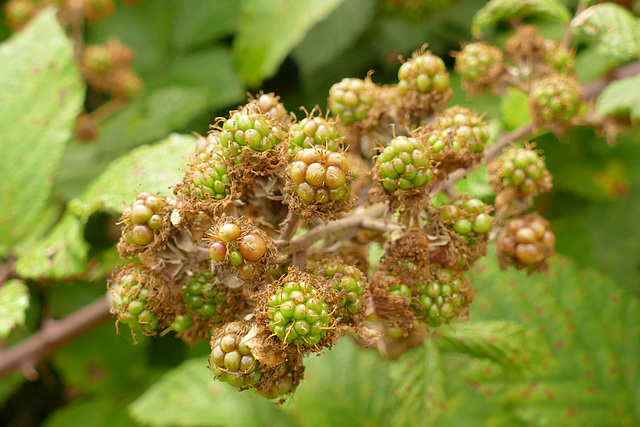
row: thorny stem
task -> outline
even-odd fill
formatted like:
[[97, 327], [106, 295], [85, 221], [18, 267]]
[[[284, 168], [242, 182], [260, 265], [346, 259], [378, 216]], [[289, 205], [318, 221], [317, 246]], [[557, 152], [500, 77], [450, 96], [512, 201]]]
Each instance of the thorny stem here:
[[110, 309], [110, 304], [108, 297], [104, 296], [59, 321], [49, 321], [36, 333], [27, 339], [7, 349], [0, 351], [0, 379], [4, 378], [17, 369], [21, 369], [29, 380], [35, 380], [37, 376], [36, 366], [66, 344], [99, 326], [111, 318]]
[[290, 210], [286, 218], [283, 223], [284, 225], [279, 236], [279, 241], [289, 241], [293, 236], [297, 228], [299, 221], [299, 215]]

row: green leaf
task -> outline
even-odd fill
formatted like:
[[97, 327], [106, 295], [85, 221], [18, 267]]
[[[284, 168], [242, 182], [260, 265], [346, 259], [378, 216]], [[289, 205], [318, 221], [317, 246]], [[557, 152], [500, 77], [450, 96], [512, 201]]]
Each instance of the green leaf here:
[[302, 42], [293, 50], [292, 54], [304, 73], [308, 76], [318, 69], [330, 63], [350, 47], [363, 32], [371, 22], [376, 10], [376, 3], [371, 0], [351, 0], [342, 2], [327, 18], [317, 23], [308, 33]]
[[7, 252], [8, 248], [29, 236], [40, 221], [49, 201], [53, 178], [66, 144], [75, 126], [75, 119], [82, 106], [84, 90], [73, 55], [72, 43], [66, 36], [57, 21], [53, 10], [46, 10], [31, 22], [28, 27], [0, 46], [0, 132], [2, 136], [0, 147], [0, 207], [0, 255]]
[[628, 115], [634, 124], [640, 120], [640, 75], [630, 77], [614, 81], [605, 88], [598, 98], [596, 107], [599, 115], [602, 116], [609, 114], [616, 115]]
[[572, 32], [578, 37], [598, 37], [600, 52], [615, 57], [623, 62], [640, 57], [640, 26], [636, 18], [627, 10], [616, 4], [607, 2], [590, 7], [585, 10], [575, 17], [571, 23]]
[[275, 74], [279, 66], [295, 45], [301, 41], [314, 24], [328, 16], [343, 0], [327, 0], [320, 2], [312, 0], [300, 0], [293, 2], [286, 0], [246, 0], [241, 3], [241, 15], [238, 21], [237, 35], [234, 41], [234, 48], [240, 71], [247, 83], [252, 86], [258, 85], [262, 80]]
[[399, 400], [399, 404], [394, 412], [393, 424], [405, 426], [433, 426], [444, 406], [445, 398], [444, 384], [445, 380], [441, 364], [441, 357], [434, 339], [428, 338], [421, 346], [406, 353], [397, 361], [392, 364], [391, 373], [393, 384], [393, 389]]
[[183, 0], [171, 3], [174, 9], [172, 14], [173, 22], [172, 43], [175, 48], [182, 49], [206, 45], [220, 38], [231, 34], [236, 26], [239, 13], [238, 0], [230, 0], [204, 1], [200, 0]]
[[84, 224], [77, 216], [67, 211], [63, 217], [48, 234], [21, 254], [16, 263], [16, 270], [21, 277], [31, 279], [43, 278], [48, 279], [61, 279], [81, 274], [85, 271], [88, 265], [87, 261], [89, 246], [83, 238]]
[[0, 286], [0, 338], [6, 338], [15, 326], [24, 325], [25, 319], [25, 312], [29, 305], [29, 295], [27, 286], [23, 281], [16, 279], [10, 279]]
[[195, 137], [191, 135], [172, 134], [164, 140], [152, 145], [140, 147], [113, 162], [88, 188], [81, 198], [71, 201], [69, 208], [86, 223], [91, 214], [98, 211], [107, 211], [119, 215], [123, 209], [123, 203], [132, 202], [137, 193], [144, 191], [166, 195], [172, 194], [169, 187], [181, 181], [182, 177], [182, 169], [186, 164], [186, 155], [194, 149]]
[[391, 425], [391, 416], [398, 403], [392, 397], [386, 362], [381, 360], [377, 352], [358, 348], [353, 342], [343, 338], [340, 343], [319, 357], [312, 355], [305, 358], [305, 377], [297, 389], [291, 403], [284, 408], [292, 414], [292, 418], [300, 421], [302, 426], [356, 426]]
[[488, 201], [496, 194], [488, 183], [489, 174], [487, 166], [481, 166], [475, 169], [474, 169], [466, 174], [465, 178], [458, 181], [455, 186], [456, 189], [459, 193], [472, 195], [473, 197]]
[[70, 405], [64, 406], [50, 417], [44, 425], [46, 427], [66, 427], [70, 426], [101, 427], [110, 427], [114, 426], [123, 427], [136, 427], [137, 425], [127, 414], [124, 407], [111, 399], [105, 398], [99, 399], [82, 399], [79, 401], [75, 401]]
[[536, 351], [541, 345], [535, 333], [525, 330], [519, 323], [502, 321], [477, 321], [468, 323], [458, 323], [451, 329], [444, 329], [440, 332], [445, 342], [456, 351], [467, 354], [476, 358], [484, 358], [496, 363], [511, 371], [518, 372], [529, 368], [530, 364], [541, 363], [542, 357], [535, 358]]
[[515, 18], [522, 19], [526, 17], [537, 17], [565, 23], [570, 21], [571, 16], [567, 8], [556, 0], [529, 0], [525, 1], [517, 0], [492, 0], [478, 12], [472, 21], [472, 32], [476, 37], [480, 37], [483, 29], [503, 21], [507, 21]]
[[501, 402], [523, 421], [536, 425], [556, 425], [571, 426], [638, 425], [640, 421], [640, 391], [637, 386], [640, 380], [640, 303], [636, 298], [622, 292], [615, 283], [591, 271], [578, 269], [565, 259], [555, 256], [548, 274], [529, 276], [525, 272], [510, 270], [502, 273], [494, 260], [486, 259], [481, 262], [481, 269], [474, 275], [472, 283], [479, 290], [469, 321], [500, 319], [519, 322], [529, 331], [537, 331], [544, 339], [549, 350], [543, 363], [531, 365], [535, 368], [530, 375], [519, 380], [494, 370], [478, 369], [475, 374], [476, 389]]
[[213, 374], [207, 368], [207, 358], [197, 358], [185, 362], [165, 375], [129, 406], [130, 413], [138, 422], [153, 426], [171, 426], [175, 425], [188, 426], [260, 426], [266, 423], [270, 426], [294, 426], [295, 424], [287, 414], [263, 398], [256, 398], [252, 391], [238, 392], [233, 386], [213, 380]]
[[505, 129], [505, 130], [510, 131], [531, 122], [531, 114], [529, 108], [529, 96], [520, 90], [513, 87], [507, 87], [507, 96], [503, 100], [500, 107], [502, 119]]

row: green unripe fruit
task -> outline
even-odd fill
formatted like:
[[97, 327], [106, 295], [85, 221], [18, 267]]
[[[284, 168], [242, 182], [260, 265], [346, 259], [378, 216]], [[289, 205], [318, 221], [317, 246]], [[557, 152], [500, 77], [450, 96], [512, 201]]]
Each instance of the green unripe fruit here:
[[417, 299], [411, 304], [417, 317], [423, 322], [434, 327], [444, 324], [449, 323], [453, 318], [457, 317], [460, 311], [466, 303], [466, 297], [464, 296], [462, 287], [463, 279], [461, 273], [453, 270], [438, 267], [434, 270], [435, 274], [432, 280], [422, 282], [417, 287]]
[[349, 171], [349, 164], [345, 155], [340, 152], [333, 152], [320, 147], [311, 148], [298, 150], [293, 157], [293, 161], [287, 173], [293, 184], [292, 190], [303, 203], [323, 204], [333, 201], [346, 200], [350, 194]]
[[262, 372], [258, 362], [251, 353], [245, 342], [249, 327], [245, 324], [241, 322], [233, 322], [228, 324], [221, 330], [212, 336], [211, 353], [209, 357], [209, 367], [215, 375], [217, 380], [229, 383], [231, 385], [240, 389], [245, 389], [255, 386], [262, 376]]
[[430, 168], [429, 157], [425, 147], [418, 139], [404, 136], [400, 136], [393, 139], [390, 144], [376, 159], [377, 166], [380, 173], [381, 185], [391, 193], [399, 189], [406, 191], [417, 189], [425, 185], [431, 180], [433, 173]]
[[328, 105], [332, 113], [340, 118], [343, 123], [352, 123], [364, 120], [368, 117], [368, 113], [373, 104], [375, 87], [372, 83], [357, 79], [344, 79], [340, 82], [333, 85], [330, 90], [329, 95]]
[[491, 230], [492, 226], [492, 219], [490, 216], [483, 213], [480, 213], [473, 222], [473, 232], [481, 234], [487, 233]]
[[241, 265], [244, 261], [244, 259], [242, 255], [239, 251], [235, 250], [231, 250], [229, 253], [229, 261], [232, 266], [237, 266]]
[[218, 238], [224, 242], [229, 243], [236, 240], [240, 235], [241, 231], [239, 227], [235, 224], [231, 223], [226, 223], [221, 226], [218, 231]]
[[472, 230], [472, 225], [471, 221], [468, 220], [463, 218], [458, 220], [454, 223], [454, 230], [458, 233], [464, 235], [469, 234]]

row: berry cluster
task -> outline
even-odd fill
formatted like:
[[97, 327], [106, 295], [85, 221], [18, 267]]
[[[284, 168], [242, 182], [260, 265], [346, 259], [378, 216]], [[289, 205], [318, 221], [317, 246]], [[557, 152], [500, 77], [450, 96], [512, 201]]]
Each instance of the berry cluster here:
[[256, 230], [253, 231], [245, 229], [244, 232], [235, 222], [223, 222], [211, 236], [211, 242], [209, 246], [209, 254], [212, 260], [217, 263], [227, 263], [234, 267], [238, 267], [245, 279], [250, 279], [256, 273], [256, 267], [255, 263], [260, 262], [267, 252], [267, 242], [261, 233]]
[[532, 213], [521, 217], [514, 218], [506, 222], [504, 228], [498, 237], [497, 242], [497, 252], [501, 267], [505, 270], [508, 265], [513, 265], [519, 269], [530, 267], [534, 269], [546, 269], [546, 259], [553, 254], [555, 243], [555, 235], [549, 228], [549, 223], [536, 213]]
[[154, 239], [154, 232], [159, 231], [163, 226], [163, 215], [162, 210], [165, 204], [163, 197], [155, 196], [147, 192], [141, 192], [137, 196], [132, 206], [124, 208], [123, 219], [125, 226], [125, 238], [128, 243], [143, 246], [150, 244]]
[[227, 172], [227, 168], [223, 151], [218, 139], [215, 134], [209, 134], [208, 138], [202, 137], [197, 138], [200, 149], [192, 158], [191, 163], [185, 171], [185, 184], [187, 194], [197, 199], [202, 200], [208, 197], [215, 199], [222, 199], [230, 194], [231, 182]]
[[298, 123], [291, 126], [289, 130], [289, 154], [294, 154], [300, 148], [310, 148], [319, 147], [328, 149], [330, 151], [338, 151], [342, 150], [342, 142], [335, 125], [332, 120], [323, 119], [322, 117], [309, 116], [303, 119]]
[[299, 149], [293, 156], [288, 175], [292, 183], [292, 190], [302, 203], [317, 204], [325, 204], [329, 202], [337, 202], [346, 200], [351, 193], [349, 163], [345, 154], [319, 147]]
[[536, 85], [531, 94], [530, 99], [530, 108], [534, 117], [535, 124], [539, 127], [548, 127], [553, 129], [558, 132], [562, 132], [579, 112], [583, 102], [584, 95], [581, 87], [574, 78], [566, 75], [556, 74], [543, 79]]
[[345, 123], [362, 122], [369, 116], [369, 111], [374, 102], [374, 86], [370, 83], [364, 80], [352, 78], [347, 78], [338, 83], [334, 84], [331, 88], [329, 94], [328, 106], [333, 114], [340, 117], [341, 121]]
[[449, 76], [444, 63], [441, 58], [428, 52], [421, 52], [408, 60], [402, 64], [398, 71], [399, 89], [402, 94], [406, 94], [411, 91], [414, 90], [424, 94], [432, 92], [443, 93], [449, 89]]
[[325, 299], [319, 297], [317, 287], [307, 281], [283, 281], [282, 285], [269, 297], [266, 315], [269, 321], [269, 328], [280, 340], [288, 344], [293, 343], [306, 347], [314, 347], [325, 337], [332, 322], [332, 317], [329, 312], [329, 307]]
[[218, 380], [229, 383], [231, 385], [240, 389], [250, 388], [256, 385], [262, 376], [262, 372], [257, 361], [252, 354], [246, 343], [249, 330], [248, 326], [241, 322], [233, 322], [228, 324], [223, 328], [219, 329], [212, 335], [211, 344], [212, 350], [209, 359], [209, 367], [213, 372]]
[[464, 45], [462, 51], [455, 54], [456, 60], [455, 70], [461, 75], [463, 88], [471, 94], [480, 93], [484, 92], [505, 70], [503, 54], [500, 49], [486, 42], [479, 42]]
[[232, 114], [230, 118], [223, 121], [221, 126], [219, 139], [224, 151], [225, 157], [233, 159], [234, 163], [238, 164], [243, 160], [239, 157], [241, 150], [245, 147], [255, 152], [264, 152], [273, 149], [278, 143], [284, 139], [284, 134], [280, 128], [276, 125], [265, 115], [256, 113], [238, 111]]
[[513, 147], [504, 154], [500, 160], [493, 168], [501, 168], [495, 171], [499, 181], [494, 186], [499, 190], [500, 187], [507, 188], [512, 188], [525, 195], [536, 195], [542, 192], [547, 192], [550, 188], [550, 175], [546, 168], [544, 160], [537, 152], [529, 148], [517, 148]]
[[376, 159], [376, 165], [379, 175], [380, 184], [391, 194], [399, 190], [406, 192], [419, 189], [429, 183], [433, 177], [433, 172], [431, 164], [430, 153], [419, 139], [412, 137], [398, 136], [390, 141], [389, 145], [385, 148]]
[[451, 269], [438, 267], [434, 268], [434, 276], [431, 280], [426, 280], [419, 285], [417, 291], [417, 302], [413, 306], [419, 320], [433, 327], [439, 326], [442, 324], [447, 324], [453, 319], [459, 316], [461, 310], [467, 306], [467, 298], [463, 292], [463, 287], [468, 285], [465, 278], [462, 274]]
[[338, 292], [340, 296], [336, 304], [339, 308], [340, 315], [344, 320], [348, 320], [360, 313], [364, 307], [365, 289], [366, 279], [361, 271], [355, 267], [336, 262], [325, 261], [317, 263], [310, 268], [311, 274], [317, 279], [326, 283], [331, 286]]
[[136, 265], [132, 264], [130, 268], [122, 271], [119, 277], [118, 284], [112, 291], [113, 297], [113, 307], [112, 311], [117, 317], [119, 322], [125, 323], [133, 330], [139, 330], [148, 335], [153, 335], [156, 328], [158, 326], [159, 320], [156, 314], [156, 302], [149, 296], [155, 289], [155, 279], [152, 274]]
[[478, 235], [483, 235], [488, 233], [492, 227], [492, 217], [485, 212], [487, 208], [483, 202], [478, 199], [471, 198], [466, 200], [459, 199], [450, 204], [445, 205], [441, 211], [441, 215], [443, 222], [461, 236], [470, 237], [471, 234]]

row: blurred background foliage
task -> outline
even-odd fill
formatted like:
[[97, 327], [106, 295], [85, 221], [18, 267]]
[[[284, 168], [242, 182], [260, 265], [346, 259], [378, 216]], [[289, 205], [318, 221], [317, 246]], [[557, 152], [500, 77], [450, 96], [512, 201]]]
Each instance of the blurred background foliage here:
[[[59, 350], [36, 381], [25, 381], [20, 372], [0, 381], [0, 424], [11, 426], [245, 425], [294, 426], [319, 425], [492, 425], [640, 425], [640, 306], [640, 220], [640, 131], [633, 129], [619, 136], [613, 145], [587, 127], [571, 129], [561, 140], [547, 132], [533, 139], [545, 153], [548, 168], [554, 177], [554, 190], [538, 200], [537, 207], [551, 222], [559, 255], [549, 276], [528, 277], [520, 272], [499, 272], [491, 254], [472, 275], [478, 294], [469, 323], [450, 329], [394, 361], [382, 360], [374, 350], [361, 350], [347, 339], [322, 357], [309, 357], [306, 377], [292, 401], [279, 408], [263, 400], [214, 382], [206, 367], [207, 342], [188, 348], [172, 335], [140, 339], [134, 346], [126, 330], [117, 335], [110, 322]], [[425, 43], [452, 68], [454, 59], [448, 54], [472, 39], [472, 17], [487, 3], [481, 0], [299, 0], [148, 0], [131, 3], [116, 1], [114, 13], [84, 27], [85, 44], [103, 44], [113, 37], [136, 50], [135, 69], [145, 83], [144, 93], [99, 122], [99, 137], [90, 141], [62, 140], [58, 166], [43, 197], [49, 202], [40, 210], [33, 239], [12, 249], [3, 242], [2, 257], [18, 254], [18, 271], [25, 280], [13, 284], [17, 293], [31, 295], [23, 326], [11, 332], [4, 345], [13, 345], [38, 330], [44, 313], [59, 319], [106, 293], [105, 274], [119, 262], [114, 246], [120, 234], [114, 224], [124, 200], [134, 199], [125, 174], [140, 167], [167, 171], [167, 176], [151, 177], [150, 188], [176, 179], [195, 132], [205, 135], [214, 119], [246, 101], [247, 93], [275, 92], [287, 108], [300, 116], [318, 104], [324, 112], [329, 88], [344, 77], [364, 78], [371, 69], [375, 83], [396, 82], [399, 56], [406, 57]], [[470, 100], [460, 88], [459, 78], [452, 73], [453, 105], [458, 104], [481, 111], [498, 128], [510, 130], [530, 121], [526, 97], [514, 93], [504, 99], [483, 94]], [[622, 63], [587, 41], [576, 42], [578, 77], [583, 84], [601, 77]], [[493, 197], [482, 169], [460, 184], [460, 188], [488, 201]], [[566, 33], [562, 24], [552, 20], [532, 19], [545, 37], [560, 41]], [[505, 22], [485, 30], [483, 37], [501, 47], [513, 31]], [[83, 107], [91, 113], [105, 101], [103, 95], [87, 89]], [[0, 40], [9, 40], [11, 33], [4, 19], [0, 21]], [[579, 2], [569, 0], [561, 2], [573, 13]], [[19, 118], [1, 126], [30, 125]], [[637, 2], [619, 2], [638, 13]], [[160, 141], [160, 149], [137, 148]], [[55, 255], [42, 255], [48, 247], [57, 247]], [[8, 70], [0, 68], [0, 81]]]

